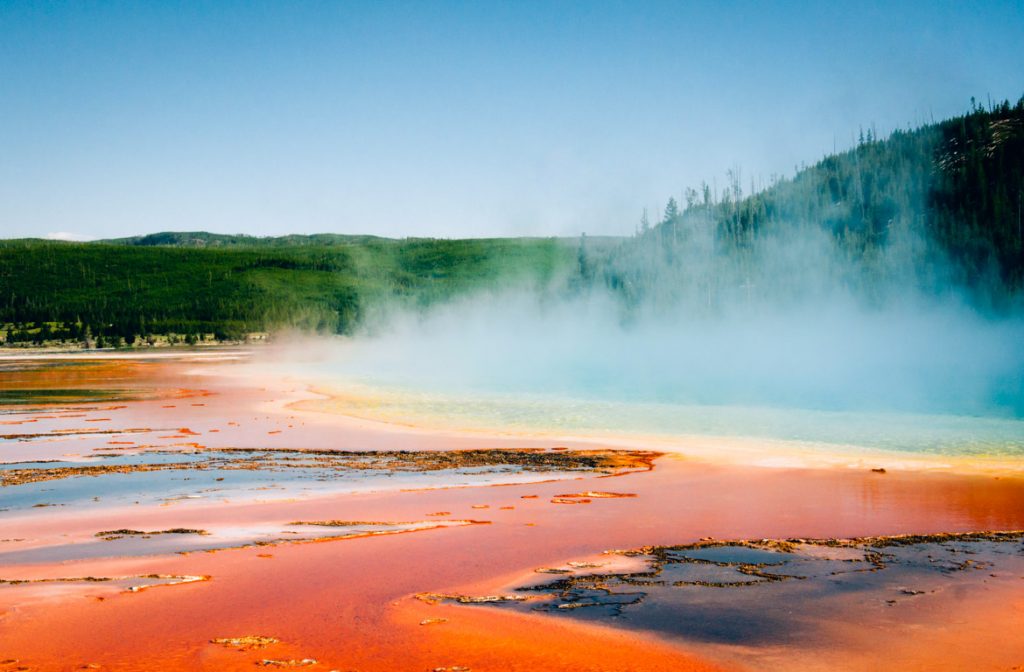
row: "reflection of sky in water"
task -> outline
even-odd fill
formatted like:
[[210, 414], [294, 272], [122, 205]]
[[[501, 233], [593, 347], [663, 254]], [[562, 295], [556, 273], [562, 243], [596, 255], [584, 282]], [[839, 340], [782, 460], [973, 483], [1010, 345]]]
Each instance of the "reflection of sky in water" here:
[[[578, 474], [554, 471], [527, 471], [515, 465], [478, 466], [428, 471], [391, 471], [385, 468], [356, 469], [316, 466], [311, 463], [317, 455], [276, 454], [272, 451], [247, 454], [205, 451], [201, 453], [144, 453], [77, 462], [59, 462], [0, 464], [0, 469], [41, 469], [95, 465], [161, 464], [174, 463], [206, 467], [123, 473], [106, 473], [94, 476], [83, 475], [0, 488], [0, 509], [21, 509], [41, 504], [81, 506], [164, 502], [173, 501], [239, 499], [277, 499], [308, 495], [479, 485], [497, 483], [528, 482]], [[238, 460], [250, 460], [257, 464], [264, 458], [272, 462], [259, 469], [238, 468]], [[301, 458], [295, 464], [304, 466], [277, 466], [282, 459]]]
[[[993, 574], [1008, 582], [1018, 581], [1024, 566], [1024, 549], [1019, 538], [1002, 541], [955, 541], [874, 548], [868, 545], [838, 550], [855, 552], [853, 559], [827, 558], [829, 547], [806, 545], [791, 553], [731, 545], [668, 551], [669, 560], [658, 568], [655, 559], [637, 575], [611, 574], [589, 579], [582, 575], [576, 584], [563, 577], [539, 579], [532, 586], [517, 589], [531, 601], [499, 603], [505, 608], [534, 611], [606, 623], [612, 617], [617, 626], [657, 632], [685, 640], [723, 644], [836, 645], [832, 635], [820, 640], [820, 624], [829, 621], [869, 623], [878, 617], [878, 609], [924, 600], [949, 590], [978, 589], [978, 583], [991, 582]], [[881, 552], [880, 560], [871, 562], [868, 553]], [[739, 563], [751, 563], [742, 572]]]
[[669, 557], [676, 558], [685, 558], [699, 560], [704, 560], [716, 563], [735, 564], [743, 563], [754, 564], [773, 564], [780, 563], [786, 560], [788, 556], [781, 555], [777, 552], [769, 550], [740, 546], [723, 545], [725, 546], [711, 546], [686, 550], [678, 552], [668, 552]]
[[316, 539], [409, 531], [453, 524], [441, 519], [433, 521], [368, 525], [360, 524], [330, 526], [275, 524], [231, 526], [219, 525], [209, 527], [206, 534], [184, 533], [169, 533], [146, 535], [110, 535], [106, 538], [20, 550], [16, 548], [7, 549], [0, 545], [0, 564], [10, 565], [98, 558], [155, 555], [223, 549], [259, 543], [292, 542]]

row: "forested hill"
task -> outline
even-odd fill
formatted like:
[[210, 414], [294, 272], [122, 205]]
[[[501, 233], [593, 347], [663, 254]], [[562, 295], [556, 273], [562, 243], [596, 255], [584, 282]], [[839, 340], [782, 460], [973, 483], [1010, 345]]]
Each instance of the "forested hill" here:
[[[681, 204], [673, 197], [658, 222], [642, 221], [636, 238], [607, 259], [588, 254], [582, 271], [623, 293], [629, 301], [639, 302], [653, 294], [703, 283], [709, 296], [721, 296], [737, 285], [753, 286], [752, 275], [800, 270], [755, 265], [752, 250], [767, 238], [824, 233], [832, 242], [836, 255], [853, 263], [836, 272], [846, 273], [845, 283], [863, 286], [878, 283], [884, 261], [892, 263], [891, 247], [915, 237], [920, 248], [900, 258], [907, 275], [924, 285], [957, 284], [990, 302], [1019, 294], [1024, 284], [1024, 240], [1021, 223], [1024, 206], [1024, 97], [1014, 105], [1006, 102], [985, 108], [975, 105], [963, 116], [913, 129], [896, 131], [885, 139], [863, 132], [854, 148], [826, 158], [762, 189], [747, 190], [739, 171], [731, 171], [723, 191], [705, 185], [684, 191]], [[729, 262], [713, 264], [694, 257], [694, 250]], [[772, 285], [771, 278], [760, 278], [760, 287]]]
[[288, 329], [348, 334], [367, 315], [382, 307], [427, 305], [478, 289], [507, 286], [535, 288], [559, 283], [575, 269], [576, 241], [560, 239], [396, 240], [362, 236], [292, 236], [282, 239], [191, 233], [170, 233], [116, 241], [81, 243], [33, 240], [0, 241], [0, 329], [9, 341], [80, 340], [101, 335], [130, 342], [151, 334], [174, 334], [192, 339], [206, 334], [233, 341], [248, 332]]
[[907, 282], [935, 292], [951, 285], [963, 286], [992, 305], [1021, 296], [1024, 285], [1024, 246], [1021, 221], [1024, 196], [1024, 98], [984, 108], [974, 105], [964, 116], [879, 138], [869, 131], [852, 147], [763, 187], [747, 186], [738, 171], [731, 173], [724, 191], [702, 185], [670, 200], [659, 222], [644, 220], [633, 238], [432, 240], [326, 234], [264, 238], [203, 233], [164, 233], [89, 243], [24, 240], [0, 241], [0, 338], [18, 342], [61, 339], [90, 340], [101, 334], [129, 341], [155, 334], [215, 334], [223, 338], [287, 328], [348, 334], [382, 306], [427, 306], [471, 291], [512, 286], [571, 292], [589, 288], [609, 288], [627, 307], [688, 299], [702, 311], [742, 296], [745, 300], [779, 291], [805, 292], [816, 282], [835, 280], [866, 296], [878, 295], [879, 288]]

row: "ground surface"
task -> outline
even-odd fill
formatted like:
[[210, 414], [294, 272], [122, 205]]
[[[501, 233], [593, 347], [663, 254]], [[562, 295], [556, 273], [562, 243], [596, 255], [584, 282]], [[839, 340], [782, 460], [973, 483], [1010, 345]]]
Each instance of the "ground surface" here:
[[219, 351], [195, 361], [187, 355], [153, 359], [4, 361], [0, 367], [0, 478], [0, 670], [245, 670], [260, 666], [330, 670], [965, 669], [1011, 669], [1024, 663], [1024, 552], [1019, 535], [956, 536], [962, 533], [1024, 529], [1024, 482], [1015, 476], [858, 469], [758, 468], [693, 461], [648, 450], [536, 439], [441, 434], [298, 410], [292, 402], [310, 397], [301, 381], [254, 380], [244, 375], [243, 352]]

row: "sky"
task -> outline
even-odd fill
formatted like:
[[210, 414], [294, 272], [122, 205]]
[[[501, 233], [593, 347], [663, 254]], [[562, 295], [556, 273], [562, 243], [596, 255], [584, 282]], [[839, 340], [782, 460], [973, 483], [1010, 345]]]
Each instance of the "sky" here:
[[702, 182], [723, 184], [728, 169], [740, 169], [744, 185], [757, 184], [851, 145], [860, 128], [889, 131], [965, 112], [973, 95], [981, 102], [1024, 96], [1024, 0], [1009, 2], [432, 2], [19, 2], [0, 0], [0, 237], [108, 238], [170, 230], [269, 235], [324, 232], [443, 237], [529, 235], [630, 234], [647, 207], [655, 219], [668, 198]]

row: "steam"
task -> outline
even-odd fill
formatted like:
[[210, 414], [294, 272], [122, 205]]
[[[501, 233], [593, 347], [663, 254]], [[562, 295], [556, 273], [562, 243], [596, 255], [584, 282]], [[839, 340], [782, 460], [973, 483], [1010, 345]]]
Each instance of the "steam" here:
[[[991, 316], [972, 304], [958, 288], [942, 256], [910, 227], [893, 223], [885, 247], [853, 260], [818, 226], [787, 226], [761, 236], [739, 251], [718, 251], [710, 225], [699, 217], [689, 217], [675, 232], [653, 231], [619, 251], [600, 268], [611, 282], [591, 281], [581, 289], [558, 285], [544, 291], [513, 289], [483, 293], [424, 311], [394, 313], [332, 354], [338, 374], [428, 389], [475, 393], [525, 393], [617, 401], [869, 411], [899, 411], [1018, 417], [1024, 413], [1024, 321], [1015, 315]], [[588, 265], [586, 243], [580, 252], [581, 266]]]
[[830, 410], [894, 410], [964, 414], [1021, 415], [1024, 411], [1024, 353], [1018, 345], [1024, 341], [1024, 325], [1018, 320], [990, 320], [967, 307], [949, 302], [870, 311], [850, 300], [751, 312], [731, 311], [691, 318], [678, 314], [622, 322], [618, 305], [607, 295], [555, 302], [540, 302], [532, 295], [504, 293], [477, 297], [393, 322], [389, 331], [374, 338], [360, 338], [337, 350], [337, 366], [347, 374], [391, 382], [459, 392], [498, 392], [547, 394], [594, 399], [685, 404], [780, 406]]

